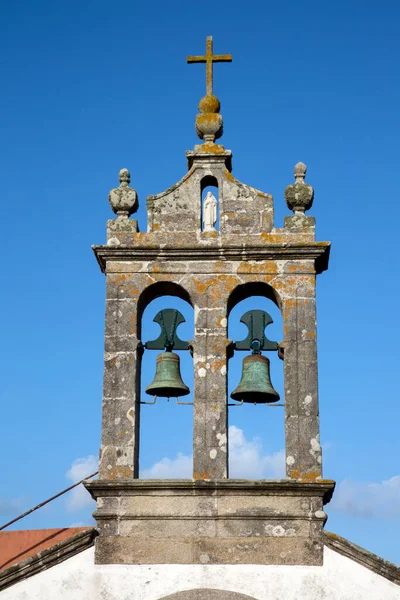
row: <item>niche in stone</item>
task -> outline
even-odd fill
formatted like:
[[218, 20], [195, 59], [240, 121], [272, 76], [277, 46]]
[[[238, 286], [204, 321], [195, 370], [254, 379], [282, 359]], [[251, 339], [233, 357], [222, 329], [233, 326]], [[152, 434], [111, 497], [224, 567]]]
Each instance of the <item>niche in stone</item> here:
[[208, 232], [219, 231], [219, 212], [218, 187], [218, 183], [215, 177], [207, 176], [201, 181], [202, 201], [202, 209], [201, 213], [202, 231]]
[[[229, 473], [231, 478], [252, 478], [257, 479], [285, 477], [284, 450], [285, 446], [284, 429], [284, 406], [283, 363], [276, 350], [259, 350], [256, 343], [254, 349], [235, 351], [229, 361], [228, 370], [229, 441]], [[230, 311], [228, 322], [228, 338], [234, 341], [250, 340], [251, 323], [248, 318], [241, 322], [242, 316], [266, 313], [271, 316], [273, 322], [266, 327], [265, 333], [268, 340], [281, 341], [283, 336], [281, 312], [274, 302], [269, 297], [252, 295], [248, 298], [245, 291], [238, 294], [233, 306], [228, 307]], [[254, 381], [252, 370], [246, 367], [251, 356], [261, 363], [261, 371], [265, 378], [261, 382], [259, 377]], [[235, 391], [239, 391], [240, 402], [231, 398], [231, 394], [235, 395]], [[258, 290], [249, 288], [248, 293], [263, 293], [262, 289]], [[262, 393], [254, 393], [254, 383], [257, 389]], [[280, 398], [272, 396], [274, 390]], [[257, 331], [257, 322], [253, 328]], [[256, 369], [258, 374], [260, 364]], [[253, 392], [255, 402], [252, 402]]]
[[[146, 390], [152, 389], [157, 371], [157, 358], [168, 353], [163, 349], [152, 350], [145, 348], [142, 358], [141, 369], [140, 396], [140, 449], [139, 478], [191, 478], [193, 466], [192, 451], [193, 421], [193, 361], [189, 351], [172, 348], [170, 354], [179, 355], [181, 380], [190, 389], [188, 394], [178, 398], [178, 404], [175, 396], [166, 398], [163, 391], [150, 394]], [[172, 309], [182, 315], [185, 321], [177, 325], [176, 333], [180, 340], [192, 340], [194, 334], [193, 309], [186, 301], [175, 296], [164, 295], [149, 302], [142, 315], [141, 338], [143, 343], [160, 340], [164, 335], [159, 320], [153, 321], [164, 309]], [[159, 371], [159, 383], [164, 375]], [[157, 401], [153, 402], [153, 397], [158, 394]]]

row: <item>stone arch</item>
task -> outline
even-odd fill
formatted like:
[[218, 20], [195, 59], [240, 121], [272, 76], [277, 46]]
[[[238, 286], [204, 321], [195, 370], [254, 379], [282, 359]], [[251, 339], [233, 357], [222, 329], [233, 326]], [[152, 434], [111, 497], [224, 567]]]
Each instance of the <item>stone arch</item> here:
[[258, 296], [265, 297], [270, 300], [282, 311], [282, 300], [277, 290], [267, 283], [262, 281], [254, 281], [252, 282], [247, 282], [236, 286], [229, 295], [227, 305], [227, 313], [228, 317], [233, 308], [241, 301], [254, 296]]
[[164, 296], [175, 296], [185, 301], [193, 308], [193, 304], [190, 295], [186, 289], [177, 283], [169, 281], [158, 281], [144, 289], [140, 295], [138, 300], [137, 311], [137, 322], [138, 338], [141, 339], [142, 317], [147, 306], [155, 299]]
[[160, 600], [254, 600], [254, 597], [240, 593], [226, 590], [201, 588], [189, 590], [179, 592], [160, 598]]
[[[259, 395], [257, 401], [261, 406], [257, 409], [253, 406], [253, 402], [247, 399], [240, 410], [234, 408], [231, 393], [237, 390], [241, 384], [247, 367], [252, 364], [256, 357], [251, 358], [251, 349], [241, 350], [234, 343], [244, 341], [252, 329], [241, 323], [242, 317], [251, 310], [264, 310], [271, 316], [273, 325], [267, 328], [265, 334], [267, 339], [278, 344], [282, 341], [284, 323], [281, 306], [281, 297], [273, 287], [264, 281], [252, 281], [238, 284], [232, 291], [228, 298], [227, 306], [228, 324], [228, 336], [233, 343], [229, 357], [227, 372], [228, 404], [233, 409], [229, 411], [229, 424], [242, 430], [246, 437], [246, 424], [252, 421], [259, 436], [263, 427], [261, 414], [265, 409], [262, 404], [266, 402], [266, 398]], [[284, 395], [284, 366], [276, 349], [270, 350], [261, 349], [264, 376], [261, 380], [265, 384], [269, 374], [269, 383], [278, 395], [269, 398], [270, 406], [283, 403]], [[272, 410], [268, 409], [268, 426], [274, 429], [273, 452], [278, 452], [285, 446], [284, 431], [284, 409], [278, 409]], [[273, 471], [254, 467], [247, 476], [255, 479], [275, 477]], [[237, 463], [228, 454], [230, 477], [237, 478], [243, 477], [243, 473], [237, 471]], [[270, 387], [261, 385], [261, 389], [268, 393], [272, 391]], [[233, 400], [237, 400], [235, 393]]]
[[201, 180], [200, 184], [201, 188], [201, 192], [203, 192], [206, 187], [215, 187], [219, 190], [219, 184], [218, 179], [214, 176], [209, 175], [205, 175]]
[[[193, 320], [193, 305], [190, 294], [185, 287], [172, 281], [160, 280], [146, 287], [139, 296], [137, 306], [137, 318], [138, 338], [141, 342], [138, 347], [135, 382], [135, 395], [138, 402], [136, 410], [140, 416], [137, 421], [140, 425], [140, 435], [137, 442], [138, 450], [137, 461], [138, 477], [142, 478], [143, 463], [140, 459], [140, 454], [146, 454], [146, 446], [153, 437], [153, 410], [157, 410], [161, 403], [166, 404], [166, 398], [165, 402], [158, 400], [156, 408], [140, 406], [150, 402], [150, 397], [146, 395], [145, 388], [153, 381], [156, 371], [156, 357], [164, 352], [161, 348], [154, 351], [146, 349], [145, 342], [156, 339], [160, 333], [159, 325], [151, 325], [155, 327], [154, 336], [149, 338], [148, 325], [159, 311], [165, 308], [175, 308], [181, 312], [189, 322], [188, 313], [192, 313]], [[193, 360], [189, 351], [180, 353], [180, 351], [172, 350], [181, 354], [179, 361], [181, 369], [186, 360], [186, 366], [191, 372], [191, 379], [184, 376], [182, 371], [182, 378], [187, 381], [192, 394], [194, 388], [190, 381], [193, 377]], [[175, 422], [172, 415], [175, 404], [175, 398], [170, 404], [171, 411], [166, 416], [170, 429], [174, 430]], [[186, 429], [192, 428], [193, 414], [185, 409]], [[178, 298], [186, 304], [186, 314], [181, 302], [178, 302]], [[156, 307], [151, 303], [158, 300]], [[151, 410], [151, 413], [143, 413], [143, 411]], [[183, 402], [190, 398], [182, 398]], [[190, 323], [191, 331], [194, 325]], [[181, 339], [188, 339], [188, 335]], [[191, 451], [184, 450], [187, 454]], [[167, 474], [164, 478], [169, 479]]]

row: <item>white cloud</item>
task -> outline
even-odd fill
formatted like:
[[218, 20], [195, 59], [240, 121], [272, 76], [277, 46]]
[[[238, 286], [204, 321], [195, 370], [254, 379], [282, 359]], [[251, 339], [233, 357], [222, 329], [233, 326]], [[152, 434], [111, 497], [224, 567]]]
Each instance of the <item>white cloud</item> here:
[[375, 518], [382, 518], [400, 519], [400, 474], [378, 483], [374, 482], [368, 483], [355, 481], [346, 479], [339, 483], [334, 493], [332, 501], [330, 505], [332, 509], [356, 516]]
[[[285, 476], [285, 457], [283, 449], [273, 454], [263, 454], [261, 441], [257, 438], [247, 440], [242, 430], [235, 426], [230, 426], [229, 431], [230, 477], [237, 478], [253, 478], [257, 479], [266, 478], [280, 478]], [[166, 457], [155, 463], [148, 469], [143, 470], [140, 475], [143, 478], [192, 478], [192, 467], [193, 457], [179, 453], [172, 459]]]
[[[76, 482], [90, 475], [98, 469], [98, 462], [96, 456], [90, 455], [83, 458], [79, 458], [75, 460], [66, 474], [66, 477], [73, 482]], [[67, 510], [71, 512], [78, 511], [85, 508], [94, 506], [94, 502], [89, 494], [82, 484], [81, 484], [69, 492], [66, 501]]]
[[245, 436], [243, 430], [235, 426], [229, 426], [229, 433], [230, 473], [230, 477], [255, 479], [270, 478], [278, 478], [285, 477], [285, 456], [284, 449], [272, 454], [263, 454], [261, 440], [255, 437], [248, 441]]
[[0, 515], [9, 515], [18, 516], [19, 512], [23, 511], [23, 505], [24, 503], [23, 498], [14, 498], [0, 497]]
[[166, 457], [155, 463], [148, 469], [143, 470], [140, 474], [141, 478], [149, 479], [170, 478], [192, 478], [193, 461], [192, 456], [187, 456], [179, 452], [174, 460]]

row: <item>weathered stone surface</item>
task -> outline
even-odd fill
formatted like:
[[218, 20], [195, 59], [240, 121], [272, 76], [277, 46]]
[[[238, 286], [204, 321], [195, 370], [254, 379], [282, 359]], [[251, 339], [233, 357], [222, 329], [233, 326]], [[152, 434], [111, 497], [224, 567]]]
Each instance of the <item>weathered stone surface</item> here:
[[311, 208], [314, 196], [314, 191], [312, 187], [304, 182], [307, 169], [305, 164], [300, 162], [296, 164], [294, 169], [295, 183], [288, 186], [285, 190], [285, 197], [288, 208], [292, 210], [297, 215], [303, 215], [305, 211]]
[[129, 187], [130, 179], [130, 172], [125, 168], [120, 170], [119, 175], [120, 187], [111, 190], [109, 194], [109, 201], [112, 209], [118, 216], [118, 220], [125, 220], [138, 209], [138, 200], [136, 191], [132, 188]]
[[138, 233], [139, 230], [138, 225], [138, 221], [135, 219], [128, 219], [118, 218], [118, 219], [107, 220], [107, 245], [112, 246], [129, 245], [132, 238], [132, 235]]
[[[329, 243], [315, 241], [315, 219], [303, 214], [312, 205], [313, 189], [304, 183], [305, 165], [295, 165], [295, 183], [286, 190], [287, 205], [294, 210], [294, 216], [286, 218], [284, 229], [274, 229], [272, 196], [238, 182], [231, 174], [231, 152], [213, 142], [221, 126], [217, 108], [209, 94], [197, 121], [205, 143], [187, 153], [189, 172], [175, 185], [160, 194], [147, 198], [148, 233], [137, 232], [137, 224], [125, 214], [107, 223], [107, 245], [93, 247], [100, 266], [107, 276], [104, 390], [100, 482], [87, 485], [99, 502], [95, 514], [101, 534], [95, 550], [97, 563], [191, 563], [322, 564], [321, 534], [326, 517], [322, 509], [334, 484], [323, 484], [319, 424], [316, 340], [315, 276], [328, 267]], [[253, 486], [228, 480], [228, 405], [227, 378], [233, 345], [227, 334], [229, 313], [239, 301], [254, 295], [266, 296], [281, 309], [284, 322], [279, 354], [284, 360], [287, 483]], [[190, 343], [194, 373], [193, 481], [159, 485], [137, 481], [140, 413], [140, 374], [143, 345], [140, 320], [148, 303], [163, 294], [181, 297], [194, 308], [194, 334]], [[209, 207], [202, 206], [202, 191], [211, 185], [218, 189], [218, 208], [209, 194]], [[219, 231], [212, 230], [219, 213]]]
[[90, 482], [85, 485], [95, 498], [101, 499], [95, 514], [100, 530], [100, 539], [96, 547], [96, 562], [101, 563], [121, 562], [126, 564], [167, 563], [202, 563], [206, 554], [210, 563], [297, 564], [321, 564], [322, 558], [321, 534], [326, 517], [322, 509], [323, 503], [329, 501], [334, 485], [331, 481], [303, 483], [287, 480], [268, 481], [224, 480], [205, 481], [183, 480], [130, 480], [123, 482]]
[[[174, 231], [185, 232], [189, 231], [196, 233], [201, 231], [202, 200], [201, 195], [202, 190], [209, 185], [215, 185], [218, 189], [218, 197], [220, 217], [220, 226], [219, 230], [221, 234], [254, 234], [271, 231], [273, 227], [273, 207], [272, 196], [259, 191], [241, 183], [232, 176], [229, 169], [230, 154], [210, 154], [207, 161], [207, 155], [203, 152], [191, 153], [192, 166], [188, 174], [179, 182], [161, 194], [147, 197], [148, 219], [148, 232], [170, 232]], [[175, 218], [179, 213], [179, 219]], [[215, 145], [211, 144], [210, 149]]]
[[266, 538], [226, 539], [222, 538], [174, 539], [148, 538], [140, 541], [130, 537], [118, 536], [114, 537], [100, 537], [95, 540], [95, 563], [100, 564], [232, 564], [289, 565], [322, 565], [323, 557], [323, 546], [322, 542], [308, 538]]
[[315, 228], [315, 217], [302, 214], [297, 214], [293, 215], [284, 217], [284, 229], [302, 229]]

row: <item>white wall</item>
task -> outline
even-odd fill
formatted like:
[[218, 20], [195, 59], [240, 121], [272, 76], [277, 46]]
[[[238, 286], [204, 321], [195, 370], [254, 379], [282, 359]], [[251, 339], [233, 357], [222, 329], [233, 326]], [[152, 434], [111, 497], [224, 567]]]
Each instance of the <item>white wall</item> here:
[[93, 547], [45, 571], [0, 592], [0, 600], [156, 600], [175, 592], [197, 588], [209, 588], [229, 590], [253, 596], [257, 600], [400, 600], [400, 587], [377, 575], [367, 569], [325, 547], [324, 567], [289, 566], [231, 565], [116, 565], [96, 566], [93, 562]]

